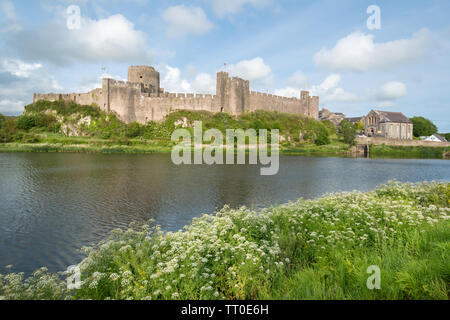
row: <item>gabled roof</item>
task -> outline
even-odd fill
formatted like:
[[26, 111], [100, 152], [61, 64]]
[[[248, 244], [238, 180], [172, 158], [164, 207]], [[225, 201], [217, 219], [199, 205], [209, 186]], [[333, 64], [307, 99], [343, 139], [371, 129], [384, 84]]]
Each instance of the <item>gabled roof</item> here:
[[446, 138], [438, 134], [434, 134], [431, 136], [434, 136], [439, 139], [439, 140], [443, 142], [447, 142]]
[[362, 117], [352, 117], [344, 119], [350, 122], [355, 122], [353, 123], [359, 122], [364, 118]]
[[380, 118], [380, 122], [389, 123], [389, 122], [400, 123], [412, 123], [403, 113], [399, 112], [393, 112], [385, 111], [373, 110], [374, 112], [378, 114]]

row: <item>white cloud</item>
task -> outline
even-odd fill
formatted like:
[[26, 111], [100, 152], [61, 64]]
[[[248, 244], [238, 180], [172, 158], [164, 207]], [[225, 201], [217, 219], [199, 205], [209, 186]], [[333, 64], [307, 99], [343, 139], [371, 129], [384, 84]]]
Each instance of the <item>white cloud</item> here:
[[243, 60], [234, 65], [227, 65], [225, 69], [232, 76], [237, 76], [242, 78], [246, 80], [250, 80], [253, 84], [258, 85], [258, 84], [265, 85], [270, 84], [273, 79], [273, 75], [270, 66], [267, 65], [261, 57], [257, 57], [251, 60]]
[[393, 108], [395, 105], [395, 103], [391, 101], [383, 101], [376, 104], [376, 106], [377, 109], [382, 109]]
[[209, 21], [206, 15], [203, 10], [199, 7], [189, 7], [182, 5], [168, 7], [162, 14], [162, 18], [167, 26], [167, 34], [172, 37], [181, 37], [189, 34], [198, 35], [202, 35], [208, 32], [213, 28], [213, 24]]
[[69, 30], [62, 20], [33, 30], [24, 30], [14, 33], [9, 42], [26, 60], [44, 60], [59, 64], [68, 64], [75, 61], [96, 62], [115, 61], [113, 62], [151, 61], [152, 54], [146, 45], [146, 36], [144, 32], [135, 29], [133, 23], [126, 19], [123, 15], [117, 14], [104, 19], [94, 20], [82, 17], [80, 30]]
[[405, 84], [401, 82], [397, 82], [393, 81], [387, 83], [383, 85], [379, 88], [378, 89], [375, 95], [375, 97], [379, 100], [389, 100], [398, 99], [406, 96], [407, 94], [407, 88]]
[[32, 72], [41, 68], [42, 68], [42, 64], [35, 63], [31, 64], [25, 63], [17, 59], [4, 59], [2, 69], [7, 72], [15, 76], [20, 77], [28, 78], [31, 74]]
[[197, 75], [192, 84], [192, 87], [195, 93], [210, 94], [214, 94], [216, 90], [216, 79], [215, 79], [209, 74], [205, 73], [201, 73]]
[[[302, 86], [305, 84], [306, 79], [301, 79], [301, 77], [293, 77], [299, 80], [305, 80], [305, 81], [299, 81], [297, 86], [290, 86], [280, 89], [275, 90], [275, 94], [278, 95], [288, 97], [294, 97], [299, 98], [301, 90], [309, 90], [311, 95], [320, 97], [320, 102], [354, 102], [362, 99], [354, 94], [346, 92], [343, 88], [339, 87], [341, 80], [341, 76], [338, 74], [330, 74], [320, 85], [314, 85], [308, 89], [302, 89]], [[300, 73], [296, 73], [297, 76], [302, 75]]]
[[0, 33], [8, 32], [13, 31], [17, 31], [21, 29], [22, 28], [18, 20], [16, 13], [15, 8], [11, 0], [1, 0], [0, 3], [0, 15], [1, 19], [0, 28]]
[[429, 50], [432, 41], [430, 33], [427, 29], [423, 29], [416, 33], [409, 39], [403, 39], [381, 43], [375, 43], [373, 35], [355, 32], [339, 40], [333, 48], [329, 50], [324, 48], [315, 54], [314, 60], [317, 65], [324, 68], [332, 70], [347, 70], [363, 72], [368, 70], [391, 67], [398, 64], [416, 60], [422, 57], [427, 50]]
[[8, 115], [15, 115], [21, 113], [24, 109], [25, 104], [24, 101], [18, 100], [14, 101], [9, 99], [1, 99], [0, 102], [0, 113]]
[[285, 87], [287, 88], [277, 89], [275, 90], [274, 94], [279, 96], [288, 97], [292, 97], [299, 98], [300, 96], [300, 91], [302, 91], [298, 89], [293, 87]]
[[166, 90], [164, 91], [177, 93], [178, 92], [191, 92], [191, 87], [190, 83], [186, 80], [182, 79], [180, 69], [172, 67], [166, 65], [162, 71], [161, 70], [162, 78], [161, 83], [161, 87]]
[[289, 82], [292, 86], [301, 87], [306, 85], [308, 79], [306, 75], [300, 70], [299, 70], [293, 74], [289, 79]]
[[108, 73], [107, 73], [100, 74], [102, 75], [81, 79], [83, 80], [79, 81], [79, 85], [74, 88], [71, 88], [70, 91], [84, 93], [88, 92], [97, 88], [101, 88], [102, 86], [102, 80], [105, 78], [114, 79], [117, 81], [122, 81], [127, 82], [128, 80], [118, 75], [112, 75]]
[[270, 4], [273, 0], [209, 0], [215, 13], [219, 16], [222, 17], [226, 15], [236, 13], [242, 10], [245, 5], [250, 5], [258, 9], [264, 8]]
[[161, 75], [161, 87], [165, 89], [165, 91], [169, 92], [178, 93], [193, 93], [210, 94], [214, 94], [216, 89], [216, 81], [210, 74], [204, 73], [199, 73], [191, 82], [185, 79], [184, 78], [180, 69], [166, 65], [162, 68]]
[[340, 82], [342, 77], [338, 74], [331, 74], [319, 85], [315, 85], [311, 87], [310, 91], [311, 95], [318, 96], [320, 97], [320, 101], [325, 102], [354, 102], [360, 99], [357, 95], [350, 93], [346, 92], [343, 88], [339, 87]]
[[0, 113], [9, 114], [18, 114], [22, 112], [25, 105], [32, 102], [33, 93], [42, 92], [59, 92], [63, 89], [53, 77], [45, 70], [41, 64], [29, 64], [17, 59], [4, 58], [0, 63]]

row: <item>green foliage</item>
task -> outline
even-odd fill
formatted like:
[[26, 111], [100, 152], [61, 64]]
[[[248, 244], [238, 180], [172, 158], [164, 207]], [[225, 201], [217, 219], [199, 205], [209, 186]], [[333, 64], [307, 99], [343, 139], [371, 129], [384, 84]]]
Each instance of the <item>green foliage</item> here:
[[[61, 131], [61, 124], [65, 124], [65, 132], [74, 127], [83, 135], [108, 140], [126, 139], [159, 140], [169, 140], [173, 131], [178, 128], [184, 127], [192, 131], [195, 121], [202, 121], [204, 131], [211, 128], [220, 130], [224, 135], [227, 129], [255, 129], [258, 134], [261, 129], [271, 130], [276, 129], [291, 142], [300, 142], [300, 135], [308, 142], [319, 145], [325, 145], [330, 143], [329, 135], [335, 132], [334, 124], [330, 123], [323, 123], [304, 116], [265, 111], [257, 111], [236, 117], [226, 113], [213, 113], [206, 111], [197, 111], [183, 110], [172, 112], [162, 121], [156, 122], [150, 121], [144, 125], [135, 122], [128, 124], [118, 119], [116, 115], [105, 113], [95, 106], [86, 106], [78, 105], [72, 102], [58, 101], [39, 101], [31, 105], [25, 107], [26, 113], [17, 119], [17, 129], [26, 132], [42, 132], [55, 133]], [[23, 133], [18, 139], [13, 141], [22, 141]]]
[[50, 110], [56, 111], [57, 115], [65, 116], [69, 116], [75, 114], [79, 114], [84, 117], [88, 116], [95, 117], [99, 117], [102, 113], [100, 109], [96, 106], [80, 105], [73, 102], [69, 102], [61, 100], [51, 102], [51, 101], [40, 100], [36, 102], [25, 107], [25, 111], [28, 113], [41, 113]]
[[126, 134], [125, 134], [127, 138], [134, 138], [142, 135], [142, 127], [139, 123], [135, 122], [132, 122], [126, 126]]
[[355, 136], [357, 132], [357, 130], [356, 126], [352, 123], [346, 120], [343, 120], [340, 124], [338, 130], [338, 135], [342, 138], [344, 142], [350, 145], [354, 145], [355, 141]]
[[6, 143], [11, 142], [15, 140], [18, 132], [16, 121], [14, 119], [8, 118], [3, 116], [0, 121], [0, 143]]
[[423, 117], [414, 117], [410, 119], [413, 123], [413, 135], [416, 137], [425, 136], [429, 136], [433, 134], [437, 133], [437, 129], [436, 125], [433, 124], [433, 122]]
[[442, 136], [444, 136], [447, 141], [450, 141], [450, 133], [445, 133], [447, 134], [442, 134]]
[[370, 151], [371, 157], [384, 158], [382, 157], [393, 158], [409, 158], [413, 157], [422, 158], [429, 158], [442, 159], [444, 152], [449, 151], [449, 148], [441, 147], [415, 146], [398, 146], [376, 145], [370, 146]]
[[42, 113], [38, 113], [34, 114], [26, 114], [21, 116], [17, 118], [17, 128], [23, 130], [27, 131], [35, 127], [43, 129], [45, 131], [55, 131], [58, 126], [55, 116]]
[[360, 121], [356, 123], [356, 127], [357, 131], [363, 133], [365, 130], [365, 125], [363, 120]]
[[329, 120], [326, 120], [322, 121], [322, 124], [324, 124], [326, 128], [327, 128], [330, 135], [333, 135], [337, 133], [335, 124], [331, 121]]
[[[301, 200], [278, 207], [256, 211], [245, 208], [233, 209], [226, 207], [215, 214], [196, 218], [184, 231], [164, 232], [158, 227], [134, 224], [124, 231], [115, 229], [110, 238], [93, 247], [83, 249], [87, 256], [79, 265], [82, 281], [80, 290], [65, 291], [65, 281], [42, 268], [25, 280], [21, 274], [0, 275], [0, 299], [163, 299], [227, 299], [231, 300], [298, 299], [448, 299], [450, 270], [450, 232], [449, 215], [450, 185], [446, 183], [420, 183], [416, 184], [392, 182], [367, 193], [354, 192], [329, 195], [316, 200]], [[381, 290], [369, 290], [366, 285], [368, 277], [367, 268], [375, 264], [381, 268]]]
[[6, 117], [2, 114], [0, 114], [0, 130], [3, 128], [4, 124], [6, 121]]

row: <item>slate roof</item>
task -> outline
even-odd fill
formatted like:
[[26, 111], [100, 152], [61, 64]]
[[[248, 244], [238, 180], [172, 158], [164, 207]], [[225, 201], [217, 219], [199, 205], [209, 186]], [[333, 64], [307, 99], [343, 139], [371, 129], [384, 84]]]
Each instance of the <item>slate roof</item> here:
[[399, 112], [394, 112], [384, 111], [374, 110], [380, 117], [380, 122], [383, 123], [387, 123], [391, 122], [396, 123], [412, 123], [403, 113]]
[[443, 142], [447, 142], [447, 140], [445, 139], [446, 138], [438, 134], [434, 134], [435, 137], [439, 139], [439, 140]]
[[351, 118], [346, 118], [347, 121], [351, 122], [356, 123], [361, 121], [363, 117], [349, 117]]

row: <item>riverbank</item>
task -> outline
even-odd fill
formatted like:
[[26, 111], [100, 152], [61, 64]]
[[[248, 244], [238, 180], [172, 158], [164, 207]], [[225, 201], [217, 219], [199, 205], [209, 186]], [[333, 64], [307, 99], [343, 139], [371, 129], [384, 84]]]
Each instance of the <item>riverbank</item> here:
[[[183, 232], [163, 232], [158, 228], [135, 225], [125, 231], [116, 230], [109, 239], [92, 248], [86, 248], [87, 258], [80, 263], [82, 288], [68, 293], [65, 282], [57, 275], [39, 269], [31, 278], [24, 280], [21, 274], [11, 274], [0, 277], [0, 298], [7, 299], [312, 299], [448, 299], [450, 260], [450, 229], [449, 221], [450, 183], [429, 183], [411, 184], [391, 183], [366, 193], [359, 192], [332, 194], [316, 200], [302, 200], [258, 212], [245, 208], [235, 210], [226, 207], [214, 215], [206, 215], [193, 221]], [[369, 266], [378, 266], [381, 271], [380, 289], [370, 290], [366, 287]]]
[[[90, 139], [81, 137], [77, 139], [73, 138], [65, 140], [59, 140], [55, 139], [51, 142], [39, 143], [0, 143], [0, 152], [31, 152], [62, 153], [88, 153], [111, 154], [115, 153], [134, 154], [165, 153], [170, 153], [175, 143], [165, 140], [156, 140], [143, 142], [139, 141], [130, 141], [122, 142], [106, 140]], [[370, 158], [401, 158], [408, 159], [421, 158], [442, 159], [444, 154], [450, 150], [450, 148], [440, 147], [425, 147], [419, 146], [415, 147], [375, 145], [370, 146]], [[314, 144], [285, 144], [280, 146], [280, 155], [328, 156], [351, 157], [355, 156], [348, 145], [341, 142], [333, 142], [333, 143], [319, 146]]]

